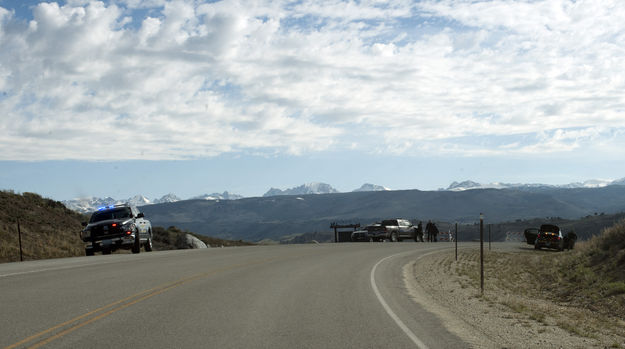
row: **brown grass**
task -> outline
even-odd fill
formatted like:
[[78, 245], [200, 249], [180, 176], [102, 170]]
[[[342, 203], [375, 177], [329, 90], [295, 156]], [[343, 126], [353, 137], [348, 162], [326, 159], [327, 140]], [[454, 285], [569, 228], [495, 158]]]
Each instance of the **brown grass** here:
[[[485, 266], [485, 292], [482, 298], [488, 302], [496, 302], [505, 306], [530, 320], [547, 325], [555, 325], [574, 335], [597, 339], [613, 338], [613, 343], [624, 343], [625, 333], [625, 323], [622, 318], [625, 313], [625, 277], [624, 273], [625, 259], [625, 223], [621, 222], [587, 242], [577, 244], [575, 250], [564, 252], [526, 249], [521, 252], [486, 251], [484, 260]], [[458, 261], [451, 267], [458, 277], [458, 285], [463, 288], [470, 287], [480, 291], [479, 251], [473, 250], [460, 251]]]
[[81, 222], [85, 217], [66, 208], [62, 203], [48, 199], [32, 193], [25, 193], [20, 195], [5, 191], [0, 191], [0, 262], [20, 261], [18, 221], [22, 239], [22, 250], [24, 260], [65, 257], [83, 255], [84, 250], [78, 234], [82, 228]]

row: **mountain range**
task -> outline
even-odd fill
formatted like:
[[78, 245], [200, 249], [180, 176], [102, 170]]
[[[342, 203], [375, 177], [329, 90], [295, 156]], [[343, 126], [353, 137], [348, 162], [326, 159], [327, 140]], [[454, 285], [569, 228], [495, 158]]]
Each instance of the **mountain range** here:
[[376, 191], [323, 194], [291, 195], [245, 198], [237, 200], [186, 200], [172, 203], [149, 205], [140, 208], [155, 226], [174, 226], [204, 235], [233, 240], [257, 241], [268, 240], [279, 241], [306, 233], [329, 232], [331, 223], [346, 224], [358, 223], [365, 225], [391, 218], [403, 218], [417, 221], [458, 222], [462, 224], [477, 224], [480, 213], [484, 213], [487, 224], [539, 218], [543, 220], [555, 217], [567, 219], [578, 219], [582, 217], [625, 212], [625, 185], [610, 185], [596, 188], [567, 188], [541, 187], [530, 190], [522, 189], [487, 189], [428, 191], [412, 190]]
[[[184, 200], [174, 194], [170, 193], [158, 199], [151, 200], [141, 194], [124, 200], [115, 199], [111, 197], [100, 198], [96, 197], [87, 197], [61, 201], [65, 206], [77, 212], [86, 213], [92, 212], [96, 210], [100, 207], [116, 204], [129, 203], [136, 206], [140, 206], [175, 202]], [[284, 195], [300, 195], [317, 194], [340, 193], [330, 185], [325, 183], [313, 182], [296, 187], [284, 190], [272, 188], [262, 196], [264, 197]], [[225, 191], [222, 193], [216, 193], [199, 195], [190, 198], [187, 200], [237, 200], [245, 197]], [[382, 186], [366, 183], [359, 188], [354, 190], [354, 192], [363, 191], [370, 191], [391, 190]]]
[[582, 182], [577, 182], [561, 185], [552, 185], [536, 183], [535, 184], [511, 183], [505, 183], [497, 182], [485, 184], [479, 183], [469, 180], [461, 182], [453, 182], [445, 189], [439, 189], [439, 191], [460, 191], [478, 189], [515, 189], [526, 190], [550, 188], [596, 188], [605, 187], [611, 185], [625, 185], [625, 178], [615, 180], [603, 180], [599, 179], [589, 180]]
[[[562, 185], [507, 183], [498, 182], [483, 184], [469, 180], [451, 183], [446, 189], [439, 189], [439, 191], [462, 191], [480, 189], [512, 189], [530, 191], [549, 189], [566, 188], [570, 189], [579, 188], [599, 188], [611, 185], [625, 185], [625, 178], [617, 180], [590, 180]], [[125, 200], [115, 199], [111, 197], [102, 198], [92, 197], [80, 198], [63, 201], [64, 205], [72, 210], [84, 213], [92, 212], [99, 207], [121, 203], [129, 203], [138, 206], [176, 202], [184, 200], [171, 193], [157, 199], [151, 200], [141, 194]], [[270, 188], [262, 197], [269, 197], [291, 195], [334, 194], [341, 193], [336, 189], [327, 183], [314, 182], [287, 189]], [[187, 200], [236, 200], [243, 199], [243, 196], [224, 191], [223, 193], [204, 194], [192, 197]], [[366, 183], [351, 192], [363, 192], [392, 191], [388, 187]]]
[[[297, 195], [320, 194], [326, 194], [339, 193], [339, 191], [328, 184], [317, 182], [312, 182], [295, 187], [283, 190], [275, 188], [272, 188], [262, 196], [266, 197], [284, 195]], [[391, 189], [382, 186], [368, 183], [364, 183], [361, 187], [354, 190], [351, 192], [376, 191], [387, 191]]]

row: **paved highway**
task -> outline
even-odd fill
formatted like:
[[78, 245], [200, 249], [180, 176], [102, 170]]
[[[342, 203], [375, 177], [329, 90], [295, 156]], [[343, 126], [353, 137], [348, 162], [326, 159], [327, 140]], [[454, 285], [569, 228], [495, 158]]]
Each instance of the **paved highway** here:
[[4, 264], [0, 264], [0, 347], [5, 348], [291, 348], [465, 348], [469, 345], [445, 330], [437, 318], [423, 309], [408, 296], [402, 276], [402, 266], [434, 249], [453, 248], [451, 243], [359, 243], [264, 246], [195, 250], [187, 250], [86, 257]]

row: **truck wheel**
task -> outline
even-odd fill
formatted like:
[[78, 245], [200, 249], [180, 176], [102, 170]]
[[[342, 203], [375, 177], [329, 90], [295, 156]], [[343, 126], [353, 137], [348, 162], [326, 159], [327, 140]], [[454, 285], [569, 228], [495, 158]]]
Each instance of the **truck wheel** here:
[[132, 250], [132, 253], [136, 254], [140, 253], [140, 250], [141, 246], [139, 233], [137, 230], [135, 233], [135, 240], [131, 252]]
[[85, 252], [86, 256], [94, 256], [94, 250], [92, 249], [85, 249]]
[[392, 232], [394, 233], [391, 233], [391, 239], [389, 239], [393, 242], [398, 242], [399, 240], [396, 232]]
[[110, 248], [103, 248], [102, 250], [102, 254], [105, 255], [110, 255], [112, 251], [111, 250]]
[[144, 246], [144, 250], [147, 252], [151, 252], [153, 248], [153, 244], [151, 236], [150, 235], [152, 234], [148, 234], [148, 238], [147, 241]]

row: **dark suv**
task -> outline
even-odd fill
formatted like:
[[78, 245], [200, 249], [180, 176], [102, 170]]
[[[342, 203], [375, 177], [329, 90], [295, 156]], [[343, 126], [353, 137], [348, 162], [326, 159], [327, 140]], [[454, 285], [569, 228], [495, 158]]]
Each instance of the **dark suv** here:
[[542, 224], [540, 228], [534, 244], [536, 250], [542, 248], [540, 247], [545, 247], [560, 250], [558, 251], [563, 251], [565, 247], [563, 234], [558, 226], [550, 224]]
[[85, 248], [85, 252], [87, 256], [91, 256], [100, 251], [104, 254], [109, 254], [118, 249], [130, 249], [134, 253], [139, 253], [142, 245], [146, 252], [152, 251], [152, 231], [151, 224], [136, 207], [128, 204], [121, 204], [102, 207], [92, 214], [89, 222], [85, 224], [85, 228], [81, 232], [81, 239], [86, 243]]

